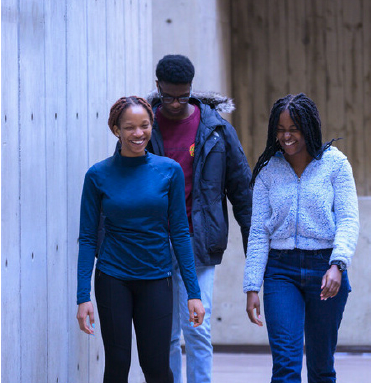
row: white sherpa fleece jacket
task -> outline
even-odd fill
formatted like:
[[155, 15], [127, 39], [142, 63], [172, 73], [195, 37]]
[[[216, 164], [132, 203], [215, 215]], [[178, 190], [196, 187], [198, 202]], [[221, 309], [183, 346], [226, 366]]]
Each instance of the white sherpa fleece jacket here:
[[327, 248], [333, 248], [330, 262], [336, 259], [344, 262], [349, 266], [356, 247], [359, 229], [358, 202], [351, 166], [344, 154], [334, 147], [330, 146], [324, 153], [320, 160], [313, 159], [299, 178], [280, 152], [270, 159], [268, 164], [261, 170], [256, 179], [253, 192], [253, 204], [252, 219], [245, 267], [243, 291], [260, 291], [270, 249], [290, 250], [296, 248], [307, 250], [315, 250]]

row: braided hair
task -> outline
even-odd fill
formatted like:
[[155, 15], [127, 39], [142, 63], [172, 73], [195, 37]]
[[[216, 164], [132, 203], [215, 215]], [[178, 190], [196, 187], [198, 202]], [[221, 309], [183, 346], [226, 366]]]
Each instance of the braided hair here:
[[254, 168], [250, 185], [253, 188], [255, 180], [261, 169], [267, 165], [270, 159], [278, 151], [284, 152], [277, 139], [277, 127], [281, 113], [286, 110], [288, 110], [296, 128], [300, 130], [304, 136], [307, 151], [311, 156], [317, 160], [321, 159], [323, 152], [336, 140], [334, 139], [322, 146], [321, 121], [319, 115], [318, 110], [314, 102], [303, 93], [295, 95], [288, 95], [277, 100], [274, 104], [271, 110], [268, 127], [268, 135], [265, 149], [259, 158], [257, 163]]
[[139, 105], [143, 107], [148, 113], [151, 125], [153, 125], [154, 115], [151, 107], [149, 103], [143, 98], [135, 96], [128, 97], [122, 97], [116, 101], [113, 105], [110, 110], [110, 114], [108, 120], [108, 125], [111, 131], [115, 134], [114, 130], [114, 126], [120, 126], [120, 120], [124, 111], [130, 106]]
[[159, 61], [156, 67], [156, 74], [158, 81], [162, 81], [167, 83], [176, 84], [185, 84], [192, 83], [195, 73], [195, 69], [192, 63], [187, 56], [180, 55], [166, 55]]

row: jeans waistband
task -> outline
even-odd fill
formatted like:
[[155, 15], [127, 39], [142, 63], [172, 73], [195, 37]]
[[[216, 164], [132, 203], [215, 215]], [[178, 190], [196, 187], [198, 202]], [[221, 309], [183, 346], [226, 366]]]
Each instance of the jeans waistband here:
[[333, 248], [320, 249], [314, 250], [307, 250], [296, 248], [294, 249], [289, 250], [283, 249], [271, 249], [271, 251], [279, 252], [284, 253], [290, 254], [293, 253], [301, 252], [304, 254], [311, 254], [316, 255], [320, 254], [331, 255]]

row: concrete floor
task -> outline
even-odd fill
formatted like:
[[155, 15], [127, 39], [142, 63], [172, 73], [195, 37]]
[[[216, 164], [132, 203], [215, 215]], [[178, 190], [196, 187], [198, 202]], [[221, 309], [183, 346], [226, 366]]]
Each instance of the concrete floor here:
[[[271, 354], [242, 354], [220, 353], [214, 353], [214, 359], [212, 377], [212, 383], [246, 383], [250, 382], [257, 383], [269, 383], [271, 375]], [[335, 356], [335, 363], [337, 374], [337, 383], [371, 383], [371, 354], [359, 354], [337, 353]], [[302, 383], [307, 383], [305, 361], [303, 362]], [[183, 354], [183, 382], [186, 383], [185, 364], [185, 357]]]

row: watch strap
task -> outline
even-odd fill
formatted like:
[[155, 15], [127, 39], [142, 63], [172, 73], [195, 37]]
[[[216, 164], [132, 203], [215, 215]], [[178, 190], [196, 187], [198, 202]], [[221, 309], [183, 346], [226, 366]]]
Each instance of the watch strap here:
[[346, 264], [342, 261], [338, 260], [335, 260], [331, 262], [331, 265], [336, 265], [341, 272], [345, 271], [347, 268]]

